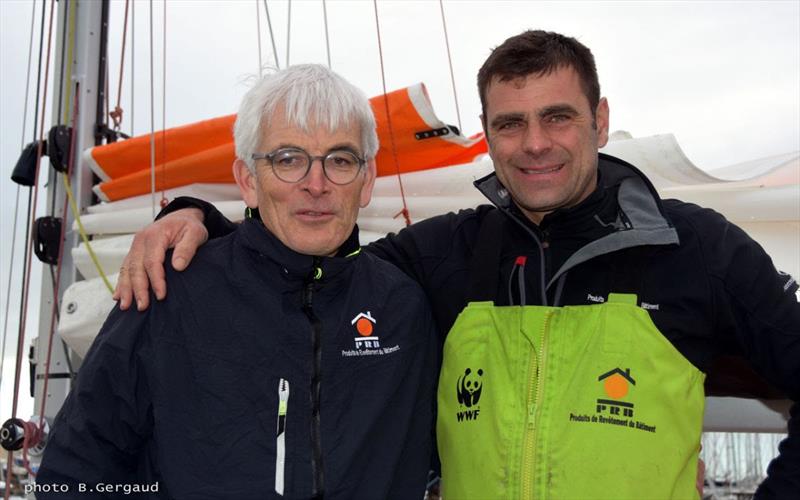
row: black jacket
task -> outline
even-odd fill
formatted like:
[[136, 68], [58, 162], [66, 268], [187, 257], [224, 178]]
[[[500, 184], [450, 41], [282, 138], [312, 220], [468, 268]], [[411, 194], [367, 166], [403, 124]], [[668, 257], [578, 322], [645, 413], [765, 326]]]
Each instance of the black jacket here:
[[[358, 248], [357, 228], [337, 257], [319, 259], [295, 253], [270, 234], [259, 221], [250, 219], [231, 235], [205, 245], [186, 273], [167, 269], [168, 299], [155, 302], [144, 312], [114, 310], [95, 341], [79, 373], [77, 384], [57, 417], [37, 481], [70, 484], [73, 494], [54, 498], [80, 497], [78, 484], [159, 484], [159, 498], [273, 498], [275, 494], [277, 426], [285, 427], [285, 498], [307, 498], [324, 493], [324, 498], [421, 498], [429, 467], [437, 344], [429, 307], [419, 286], [391, 266], [368, 254], [343, 257]], [[285, 420], [279, 423], [279, 382], [288, 380], [289, 396]], [[358, 318], [371, 323], [357, 327]]]
[[[494, 299], [497, 305], [525, 304], [577, 305], [601, 302], [622, 283], [638, 295], [641, 306], [649, 311], [656, 326], [687, 359], [709, 375], [707, 389], [709, 394], [768, 397], [786, 396], [797, 402], [800, 398], [800, 306], [795, 295], [798, 285], [790, 276], [778, 272], [763, 249], [743, 231], [712, 210], [675, 200], [661, 200], [645, 176], [624, 161], [600, 154], [598, 188], [578, 206], [549, 213], [538, 226], [528, 221], [511, 201], [493, 174], [475, 184], [495, 204], [430, 218], [367, 246], [367, 250], [395, 264], [421, 284], [432, 304], [439, 331], [445, 335], [470, 298], [473, 257], [486, 215], [499, 209], [507, 216], [496, 245], [499, 251]], [[800, 405], [794, 404], [787, 437], [780, 447], [780, 456], [769, 466], [768, 477], [758, 490], [759, 498], [800, 498]], [[211, 233], [227, 232], [229, 225], [204, 205]], [[196, 204], [190, 200], [175, 204], [174, 209]]]

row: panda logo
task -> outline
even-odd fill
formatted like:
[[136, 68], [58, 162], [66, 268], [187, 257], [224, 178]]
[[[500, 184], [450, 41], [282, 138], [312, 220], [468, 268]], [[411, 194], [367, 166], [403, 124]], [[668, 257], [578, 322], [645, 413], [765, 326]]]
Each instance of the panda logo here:
[[482, 381], [483, 369], [478, 369], [474, 375], [470, 368], [467, 368], [463, 376], [459, 376], [457, 383], [457, 398], [459, 403], [467, 407], [471, 407], [478, 404], [482, 389]]

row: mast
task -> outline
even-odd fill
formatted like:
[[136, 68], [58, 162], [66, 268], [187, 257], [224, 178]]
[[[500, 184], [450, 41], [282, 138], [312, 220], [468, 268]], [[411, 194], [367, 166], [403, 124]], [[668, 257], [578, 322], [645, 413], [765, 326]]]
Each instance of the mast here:
[[[56, 94], [64, 104], [62, 113], [55, 104], [52, 111], [52, 123], [71, 126], [75, 102], [75, 91], [79, 89], [78, 109], [74, 133], [73, 164], [70, 183], [79, 211], [92, 203], [92, 172], [81, 164], [81, 151], [100, 142], [97, 121], [103, 118], [102, 98], [104, 89], [105, 43], [109, 4], [108, 0], [72, 0], [58, 2], [57, 46], [54, 78]], [[39, 328], [38, 337], [32, 341], [31, 359], [35, 364], [34, 414], [40, 415], [45, 395], [42, 390], [45, 375], [49, 373], [44, 417], [51, 422], [61, 407], [70, 389], [71, 375], [67, 351], [58, 335], [54, 337], [49, 369], [45, 367], [53, 312], [54, 281], [46, 268], [42, 278]], [[48, 185], [47, 207], [54, 207], [54, 216], [62, 220], [65, 238], [61, 266], [61, 276], [57, 292], [59, 302], [65, 291], [73, 282], [84, 280], [73, 264], [71, 250], [80, 244], [80, 235], [73, 227], [74, 218], [69, 208], [64, 212], [66, 194], [61, 174], [48, 167]], [[61, 308], [64, 314], [69, 314], [72, 308], [68, 305]], [[60, 43], [67, 43], [66, 50], [61, 50]], [[72, 54], [71, 60], [61, 62], [63, 58], [68, 58]]]

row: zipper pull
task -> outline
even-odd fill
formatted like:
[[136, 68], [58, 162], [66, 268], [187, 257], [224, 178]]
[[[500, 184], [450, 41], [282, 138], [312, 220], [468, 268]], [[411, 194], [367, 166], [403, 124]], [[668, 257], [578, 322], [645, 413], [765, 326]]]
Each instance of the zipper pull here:
[[278, 392], [279, 398], [277, 427], [276, 450], [275, 487], [275, 492], [282, 496], [284, 492], [285, 458], [285, 438], [286, 418], [288, 407], [289, 391], [289, 382], [281, 378], [278, 385]]
[[528, 417], [527, 422], [529, 430], [533, 430], [535, 427], [536, 403], [531, 403], [528, 408]]
[[280, 379], [279, 384], [279, 397], [278, 418], [279, 416], [277, 433], [280, 434], [285, 431], [285, 420], [288, 408], [289, 388], [289, 382], [284, 379]]

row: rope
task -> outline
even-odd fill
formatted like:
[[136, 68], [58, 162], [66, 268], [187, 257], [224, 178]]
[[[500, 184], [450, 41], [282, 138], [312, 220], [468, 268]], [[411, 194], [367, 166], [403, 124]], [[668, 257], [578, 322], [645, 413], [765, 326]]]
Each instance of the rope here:
[[[60, 73], [63, 79], [65, 67], [65, 50], [67, 45], [66, 40], [68, 33], [68, 16], [65, 15], [63, 21], [61, 44], [61, 56]], [[64, 88], [59, 88], [58, 96], [57, 115], [56, 113], [58, 124], [63, 124], [66, 120], [67, 113], [65, 112], [62, 119], [62, 109], [64, 92]], [[69, 3], [65, 4], [65, 8], [69, 13]]]
[[108, 114], [112, 118], [114, 130], [120, 130], [123, 116], [123, 110], [121, 106], [122, 87], [125, 62], [125, 52], [127, 35], [129, 6], [130, 0], [125, 0], [125, 7], [121, 49], [119, 79], [117, 98], [117, 102], [113, 111]]
[[459, 129], [463, 134], [463, 131], [460, 113], [458, 101], [452, 60], [445, 15], [443, 4], [443, 0], [439, 0], [439, 3], [444, 34], [446, 45], [449, 68], [450, 75], [454, 99]]
[[275, 64], [276, 69], [280, 69], [280, 65], [278, 57], [276, 43], [275, 44], [274, 34], [271, 22], [268, 6], [267, 0], [263, 0], [264, 5], [266, 13], [267, 22], [270, 36]]
[[132, 28], [131, 33], [131, 72], [130, 87], [131, 91], [130, 104], [130, 131], [131, 137], [135, 135], [134, 125], [135, 125], [134, 119], [135, 105], [134, 107], [135, 85], [135, 31], [135, 7], [136, 3], [134, 2], [131, 6], [131, 24]]
[[[62, 224], [59, 239], [59, 245], [57, 261], [58, 262], [53, 289], [53, 303], [49, 331], [47, 355], [45, 365], [39, 421], [38, 425], [40, 429], [44, 428], [47, 398], [47, 391], [49, 383], [50, 366], [52, 355], [53, 340], [56, 326], [56, 318], [59, 308], [59, 293], [65, 240], [66, 224]], [[76, 138], [77, 134], [73, 133], [70, 139], [69, 157], [67, 171], [62, 177], [67, 178], [71, 175], [74, 167], [75, 147]], [[75, 130], [79, 108], [79, 97], [80, 85], [76, 82], [75, 91], [72, 121], [71, 125], [73, 130]], [[74, 205], [74, 200], [69, 191], [68, 195], [63, 204], [62, 213], [66, 213], [68, 198]]]
[[[12, 418], [16, 418], [18, 405], [21, 370], [27, 313], [28, 295], [31, 275], [29, 271], [31, 267], [31, 259], [33, 247], [33, 238], [29, 238], [28, 248], [22, 297], [19, 333], [18, 338], [12, 408]], [[50, 17], [47, 47], [47, 55], [45, 61], [45, 83], [42, 96], [41, 127], [39, 131], [40, 137], [37, 150], [37, 159], [34, 177], [33, 198], [29, 212], [32, 216], [30, 224], [35, 222], [35, 210], [38, 200], [38, 176], [41, 163], [47, 94], [47, 84], [49, 77], [49, 68], [55, 0], [51, 0]], [[9, 451], [8, 456], [6, 482], [7, 486], [4, 499], [9, 499], [13, 465], [13, 452]], [[42, 26], [44, 26], [44, 8]]]
[[[0, 357], [0, 387], [2, 387], [2, 381], [4, 368], [5, 354], [8, 335], [8, 323], [10, 307], [11, 287], [15, 256], [17, 228], [17, 224], [19, 213], [19, 202], [21, 186], [17, 184], [12, 233], [12, 240], [5, 307], [4, 312], [4, 321], [2, 343], [2, 347]], [[32, 60], [32, 49], [34, 36], [35, 22], [35, 2], [32, 2], [31, 21], [27, 69], [25, 91], [23, 103], [22, 131], [21, 138], [21, 151], [25, 146], [25, 130], [27, 126], [27, 113], [30, 85], [30, 79]]]
[[86, 230], [82, 223], [80, 215], [68, 177], [64, 176], [62, 178], [70, 205], [71, 212], [79, 229], [79, 233], [83, 242], [86, 247], [92, 261], [101, 278], [111, 294], [113, 295], [113, 287], [110, 282], [100, 263], [98, 258], [92, 247]]
[[377, 0], [373, 0], [379, 54], [380, 62], [383, 96], [388, 125], [393, 158], [396, 169], [396, 173], [399, 185], [403, 208], [393, 217], [396, 218], [401, 215], [404, 217], [406, 226], [412, 225], [410, 218], [399, 166], [399, 161], [397, 155], [393, 129], [389, 107], [386, 85], [385, 73], [380, 32], [380, 28], [377, 5]]
[[257, 0], [255, 1], [256, 10], [257, 35], [258, 57], [258, 64], [259, 80], [263, 75], [262, 49], [261, 33], [260, 8]]
[[[75, 33], [76, 19], [76, 8], [71, 8], [72, 4], [71, 2], [66, 5], [69, 11], [69, 41], [67, 51], [67, 60], [72, 61], [73, 57]], [[68, 102], [64, 110], [63, 121], [66, 121], [69, 115], [68, 111], [73, 104], [71, 100], [72, 99], [72, 95], [68, 93], [67, 96]], [[72, 77], [73, 65], [69, 63], [66, 67], [66, 78], [62, 81], [72, 82]]]
[[154, 219], [156, 214], [155, 209], [156, 203], [155, 192], [156, 194], [155, 179], [155, 150], [154, 99], [154, 52], [153, 29], [153, 0], [149, 0], [149, 19], [150, 63], [150, 164], [151, 196], [151, 206], [152, 218]]
[[[28, 458], [28, 449], [37, 445], [41, 442], [44, 435], [44, 429], [41, 425], [37, 426], [34, 422], [28, 421], [23, 421], [23, 456], [23, 464], [30, 475], [35, 477], [36, 473], [31, 469]], [[10, 490], [10, 484], [8, 489]]]
[[329, 37], [328, 22], [326, 4], [326, 0], [322, 0], [324, 27], [326, 47], [327, 61], [329, 69], [332, 69]]
[[291, 18], [292, 4], [292, 0], [288, 0], [287, 25], [287, 31], [286, 54], [286, 67], [290, 67], [290, 53], [291, 31]]
[[165, 193], [166, 179], [166, 171], [165, 169], [167, 157], [166, 124], [166, 93], [167, 89], [166, 82], [167, 66], [166, 62], [167, 58], [167, 0], [163, 0], [163, 4], [162, 57], [162, 160], [161, 165], [162, 185], [160, 207], [163, 209], [168, 203]]

